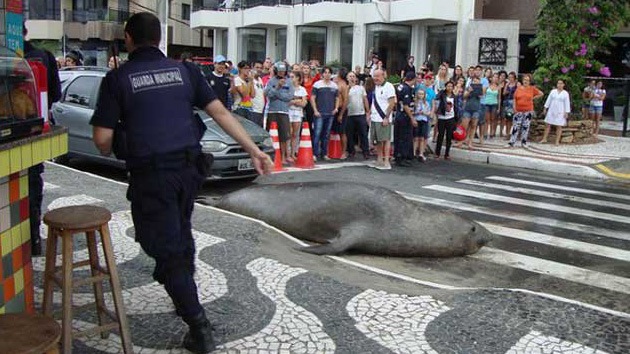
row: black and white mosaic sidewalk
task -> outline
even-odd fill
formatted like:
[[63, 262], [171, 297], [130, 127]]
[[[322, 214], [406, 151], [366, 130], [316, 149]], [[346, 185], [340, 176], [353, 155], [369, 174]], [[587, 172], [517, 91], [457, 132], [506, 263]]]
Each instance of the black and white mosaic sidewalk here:
[[[341, 263], [334, 259], [304, 254], [293, 249], [295, 245], [277, 232], [256, 222], [205, 207], [197, 207], [193, 219], [198, 256], [196, 277], [202, 302], [215, 328], [215, 338], [220, 345], [219, 353], [630, 353], [630, 314], [606, 312], [565, 301], [556, 300], [536, 294], [507, 290], [449, 290], [433, 288], [384, 276]], [[126, 186], [62, 167], [46, 165], [45, 209], [77, 204], [97, 204], [108, 208], [114, 215], [110, 224], [135, 353], [185, 353], [179, 346], [187, 327], [176, 317], [165, 291], [151, 279], [152, 262], [134, 241], [128, 202], [124, 199]], [[120, 347], [117, 335], [111, 335], [107, 340], [92, 336], [74, 341], [74, 353], [118, 353]], [[92, 326], [97, 322], [92, 311], [86, 309], [75, 314], [77, 329]], [[84, 288], [74, 298], [75, 305], [85, 305], [92, 300], [90, 288]], [[34, 260], [35, 284], [41, 286], [43, 263], [42, 258]], [[77, 258], [87, 253], [83, 243], [78, 242], [74, 251]], [[41, 304], [41, 289], [36, 289], [36, 301]], [[56, 306], [60, 306], [61, 296], [55, 295]]]

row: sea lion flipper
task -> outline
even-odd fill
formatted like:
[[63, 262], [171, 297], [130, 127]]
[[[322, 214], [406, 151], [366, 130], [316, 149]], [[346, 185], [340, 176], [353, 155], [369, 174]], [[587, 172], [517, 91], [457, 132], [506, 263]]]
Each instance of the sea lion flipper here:
[[299, 250], [304, 252], [318, 255], [322, 255], [339, 254], [345, 251], [345, 249], [339, 249], [339, 245], [337, 242], [327, 243], [328, 244], [310, 246], [300, 247]]
[[310, 246], [300, 248], [300, 250], [305, 252], [319, 255], [340, 254], [350, 250], [356, 243], [358, 237], [360, 237], [360, 229], [355, 225], [350, 225], [341, 229], [338, 237], [330, 240], [329, 243], [320, 245]]

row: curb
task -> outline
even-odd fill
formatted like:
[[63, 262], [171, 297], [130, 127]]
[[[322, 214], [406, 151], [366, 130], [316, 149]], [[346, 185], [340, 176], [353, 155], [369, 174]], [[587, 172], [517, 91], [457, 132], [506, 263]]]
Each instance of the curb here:
[[[590, 166], [581, 165], [555, 161], [551, 161], [539, 158], [524, 156], [508, 155], [495, 152], [455, 149], [451, 148], [450, 154], [453, 159], [481, 163], [510, 167], [514, 167], [534, 170], [552, 173], [558, 173], [575, 176], [604, 180], [608, 179], [612, 176], [598, 170]], [[430, 143], [431, 148], [435, 150], [435, 143]], [[630, 175], [626, 178], [630, 179]]]
[[605, 175], [619, 179], [626, 180], [630, 180], [630, 175], [629, 173], [625, 173], [617, 172], [609, 168], [602, 164], [598, 164], [594, 166], [596, 167], [595, 168]]

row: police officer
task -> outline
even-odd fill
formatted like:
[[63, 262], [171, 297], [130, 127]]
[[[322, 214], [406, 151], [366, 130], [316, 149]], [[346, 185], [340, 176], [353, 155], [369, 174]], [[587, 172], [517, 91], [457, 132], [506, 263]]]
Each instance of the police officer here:
[[[29, 189], [29, 210], [31, 241], [31, 254], [38, 257], [42, 253], [40, 231], [41, 207], [43, 196], [43, 180], [41, 175], [44, 171], [44, 165], [40, 163], [28, 169]], [[52, 106], [52, 104], [60, 99], [61, 95], [61, 88], [56, 59], [53, 54], [46, 50], [37, 48], [30, 43], [30, 41], [24, 41], [24, 50], [25, 58], [29, 60], [33, 60], [41, 62], [46, 68], [47, 80], [47, 91], [48, 111]], [[27, 28], [23, 24], [23, 34], [26, 39], [28, 33]]]
[[198, 299], [197, 288], [193, 278], [195, 247], [191, 229], [191, 217], [195, 195], [205, 178], [205, 160], [201, 152], [200, 141], [205, 125], [193, 113], [193, 106], [202, 108], [251, 155], [256, 170], [260, 173], [269, 173], [273, 163], [252, 141], [239, 123], [225, 108], [194, 65], [167, 59], [158, 48], [161, 32], [160, 21], [154, 14], [143, 12], [131, 16], [125, 27], [125, 43], [130, 55], [126, 64], [107, 73], [101, 84], [97, 105], [92, 121], [94, 142], [104, 156], [112, 153], [112, 145], [119, 120], [123, 123], [127, 147], [126, 164], [130, 175], [127, 197], [130, 201], [137, 241], [146, 253], [155, 260], [154, 279], [164, 285], [175, 306], [177, 314], [189, 325], [189, 331], [184, 339], [184, 347], [195, 353], [207, 353], [214, 349], [210, 324]]
[[413, 156], [413, 128], [417, 127], [417, 123], [414, 117], [414, 90], [416, 75], [414, 72], [409, 72], [405, 75], [404, 82], [398, 88], [398, 105], [394, 129], [394, 150], [397, 165], [403, 167], [410, 167]]

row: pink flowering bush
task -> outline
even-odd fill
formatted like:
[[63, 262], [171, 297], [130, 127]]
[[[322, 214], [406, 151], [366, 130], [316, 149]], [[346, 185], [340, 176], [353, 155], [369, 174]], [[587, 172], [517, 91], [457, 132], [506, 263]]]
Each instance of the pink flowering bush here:
[[584, 76], [594, 76], [599, 75], [608, 77], [612, 75], [610, 68], [595, 59], [597, 53], [606, 51], [613, 43], [611, 38], [622, 27], [630, 23], [630, 1], [626, 0], [541, 0], [541, 7], [537, 20], [537, 34], [531, 45], [536, 48], [538, 68], [534, 73], [535, 82], [546, 92], [555, 86], [558, 79], [563, 79], [574, 103], [575, 109], [580, 109], [576, 102], [580, 102], [581, 92], [585, 82]]

